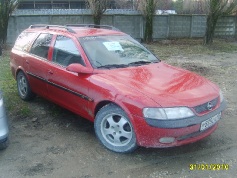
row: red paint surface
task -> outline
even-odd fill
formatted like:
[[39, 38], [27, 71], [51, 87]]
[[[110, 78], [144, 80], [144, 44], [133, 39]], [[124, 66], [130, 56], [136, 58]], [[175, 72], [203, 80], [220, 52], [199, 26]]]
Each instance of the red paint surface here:
[[[75, 35], [63, 30], [50, 30], [54, 35], [49, 52], [47, 60], [43, 60], [32, 55], [26, 51], [25, 53], [13, 49], [11, 55], [11, 66], [12, 72], [15, 78], [18, 70], [22, 70], [26, 75], [34, 92], [78, 114], [87, 119], [93, 121], [98, 108], [97, 106], [102, 106], [103, 103], [113, 102], [122, 108], [128, 115], [133, 125], [136, 135], [138, 144], [142, 146], [151, 147], [165, 147], [176, 146], [189, 143], [194, 142], [207, 136], [213, 132], [216, 128], [217, 124], [212, 128], [196, 137], [187, 139], [182, 141], [175, 140], [172, 144], [162, 144], [158, 142], [161, 137], [173, 137], [177, 138], [191, 133], [196, 132], [200, 129], [200, 125], [195, 125], [190, 127], [177, 129], [164, 129], [152, 127], [148, 125], [143, 117], [142, 109], [146, 107], [167, 107], [186, 106], [191, 108], [204, 103], [218, 97], [219, 93], [219, 88], [206, 79], [198, 75], [185, 70], [168, 65], [163, 62], [135, 67], [131, 67], [118, 69], [103, 70], [93, 69], [76, 37], [88, 36], [107, 35], [117, 34], [118, 35], [124, 33], [109, 30], [97, 29], [83, 29], [76, 28], [77, 35]], [[55, 38], [57, 34], [62, 34], [73, 39], [79, 50], [86, 65], [84, 74], [79, 74], [71, 72], [64, 68], [51, 62], [52, 56], [52, 52]], [[51, 85], [50, 82], [65, 88], [71, 91], [87, 97], [90, 99], [82, 98], [74, 94]], [[27, 74], [29, 72], [41, 77], [45, 80], [39, 80]], [[71, 66], [71, 70], [77, 70], [75, 66]], [[34, 29], [30, 29], [27, 31], [34, 31]]]

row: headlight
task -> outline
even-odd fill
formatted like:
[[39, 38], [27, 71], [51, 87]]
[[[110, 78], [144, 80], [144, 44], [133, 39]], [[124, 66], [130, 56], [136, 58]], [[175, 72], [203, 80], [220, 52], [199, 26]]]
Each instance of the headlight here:
[[173, 108], [144, 108], [143, 110], [143, 114], [145, 118], [156, 119], [164, 120], [167, 119], [179, 119], [186, 118], [194, 116], [194, 113], [189, 108], [185, 107], [177, 107]]
[[219, 94], [220, 98], [220, 102], [223, 102], [224, 98], [222, 91], [220, 90]]

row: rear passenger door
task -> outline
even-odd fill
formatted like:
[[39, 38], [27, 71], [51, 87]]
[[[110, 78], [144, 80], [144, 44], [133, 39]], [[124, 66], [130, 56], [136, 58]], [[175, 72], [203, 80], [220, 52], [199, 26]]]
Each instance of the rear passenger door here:
[[37, 38], [34, 42], [29, 52], [30, 52], [30, 56], [28, 57], [26, 61], [27, 65], [27, 73], [29, 77], [29, 80], [32, 90], [36, 93], [42, 96], [47, 96], [47, 78], [48, 68], [50, 61], [48, 61], [48, 56], [49, 50], [53, 35], [52, 34], [42, 33]]
[[81, 65], [85, 65], [77, 46], [73, 39], [59, 34], [56, 38], [55, 43], [53, 49], [52, 62], [50, 67], [50, 71], [48, 74], [48, 87], [49, 95], [50, 99], [64, 107], [85, 117], [88, 112], [87, 106], [90, 99], [87, 95], [88, 91], [88, 75], [79, 75], [76, 73], [70, 72], [66, 70], [67, 66], [73, 63], [80, 63]]

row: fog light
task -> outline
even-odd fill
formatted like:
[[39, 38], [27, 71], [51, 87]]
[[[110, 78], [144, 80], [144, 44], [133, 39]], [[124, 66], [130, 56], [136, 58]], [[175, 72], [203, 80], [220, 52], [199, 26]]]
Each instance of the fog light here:
[[166, 144], [174, 142], [175, 138], [173, 137], [162, 137], [164, 138], [160, 138], [159, 141], [161, 143], [165, 143]]

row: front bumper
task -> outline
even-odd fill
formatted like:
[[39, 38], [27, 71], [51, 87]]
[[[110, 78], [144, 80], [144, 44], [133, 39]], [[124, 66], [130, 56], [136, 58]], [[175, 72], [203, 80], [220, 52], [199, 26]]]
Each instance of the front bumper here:
[[[200, 117], [196, 116], [195, 118], [190, 118], [189, 117], [190, 121], [186, 119], [176, 121], [176, 120], [165, 122], [160, 122], [157, 120], [150, 122], [143, 118], [138, 116], [133, 115], [133, 119], [134, 123], [133, 123], [136, 134], [137, 142], [139, 146], [150, 147], [156, 147], [160, 148], [165, 147], [171, 147], [178, 146], [195, 142], [204, 138], [208, 136], [213, 132], [214, 132], [218, 125], [218, 122], [206, 130], [200, 131], [201, 123], [206, 120], [214, 116], [219, 113], [220, 113], [224, 110], [226, 106], [226, 102], [224, 101], [219, 108], [208, 114]], [[170, 143], [165, 143], [160, 140], [164, 138], [171, 138], [173, 139]]]
[[9, 131], [7, 119], [7, 116], [6, 115], [4, 106], [3, 101], [4, 100], [0, 99], [0, 143], [6, 141], [7, 137], [8, 137]]

